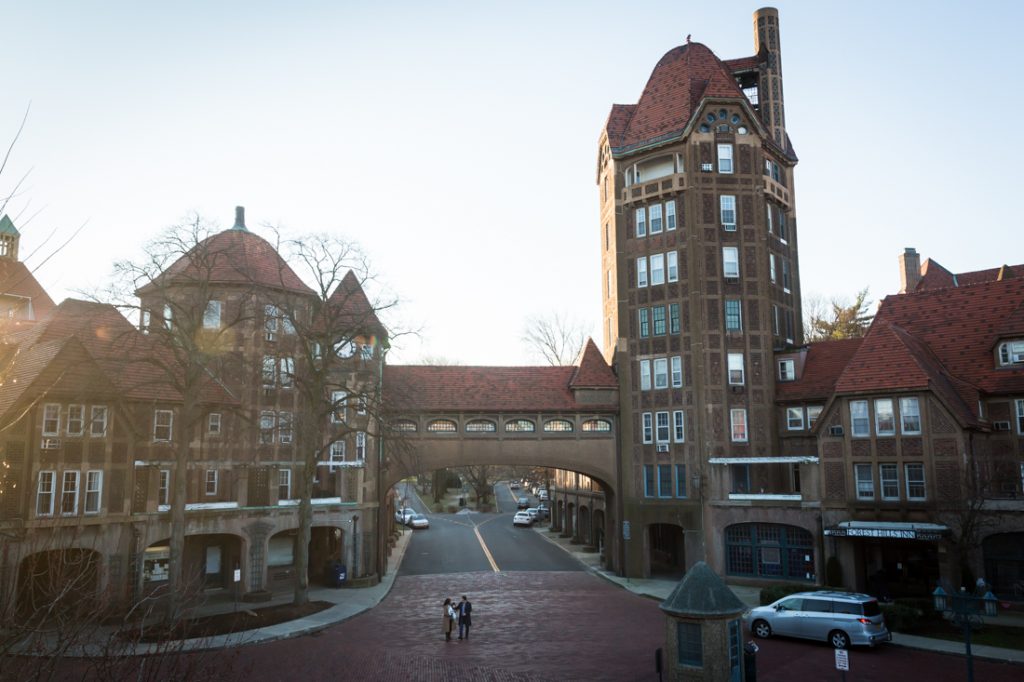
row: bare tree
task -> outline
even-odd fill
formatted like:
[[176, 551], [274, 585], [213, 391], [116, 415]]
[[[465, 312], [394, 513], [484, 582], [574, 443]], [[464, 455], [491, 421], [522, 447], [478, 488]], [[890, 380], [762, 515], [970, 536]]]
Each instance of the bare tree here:
[[827, 304], [819, 297], [810, 297], [804, 302], [805, 326], [805, 342], [846, 339], [863, 337], [870, 327], [874, 316], [869, 310], [868, 288], [859, 291], [853, 302], [834, 297]]
[[522, 338], [533, 355], [538, 357], [551, 366], [564, 366], [571, 365], [575, 362], [588, 338], [588, 326], [564, 313], [552, 313], [547, 315], [531, 317], [526, 324]]
[[485, 506], [489, 504], [489, 498], [494, 482], [493, 470], [488, 464], [462, 467], [458, 469], [463, 475], [473, 489], [477, 498], [478, 504]]

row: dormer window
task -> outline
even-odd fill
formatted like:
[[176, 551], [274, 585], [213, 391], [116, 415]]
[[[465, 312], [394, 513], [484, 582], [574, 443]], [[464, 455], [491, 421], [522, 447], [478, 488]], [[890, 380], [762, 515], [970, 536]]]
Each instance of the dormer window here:
[[998, 348], [999, 364], [1003, 366], [1018, 365], [1024, 364], [1024, 339], [1017, 339], [1000, 343]]

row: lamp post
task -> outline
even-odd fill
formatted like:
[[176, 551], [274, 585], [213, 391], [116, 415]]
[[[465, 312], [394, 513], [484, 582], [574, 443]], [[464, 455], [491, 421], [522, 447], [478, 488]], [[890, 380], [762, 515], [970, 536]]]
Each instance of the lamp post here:
[[982, 615], [993, 617], [998, 615], [997, 607], [998, 603], [997, 599], [991, 591], [980, 597], [962, 593], [949, 594], [939, 585], [933, 593], [933, 605], [937, 612], [944, 614], [948, 614], [952, 623], [962, 627], [965, 644], [965, 652], [967, 668], [967, 682], [974, 682], [971, 643], [971, 630], [983, 624]]

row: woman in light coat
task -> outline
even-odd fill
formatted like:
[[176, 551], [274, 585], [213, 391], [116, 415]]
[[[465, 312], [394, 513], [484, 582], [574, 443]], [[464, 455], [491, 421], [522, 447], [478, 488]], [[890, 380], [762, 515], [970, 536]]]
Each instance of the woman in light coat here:
[[445, 635], [445, 640], [450, 642], [452, 632], [454, 628], [456, 620], [456, 617], [451, 598], [446, 598], [443, 605], [443, 632]]

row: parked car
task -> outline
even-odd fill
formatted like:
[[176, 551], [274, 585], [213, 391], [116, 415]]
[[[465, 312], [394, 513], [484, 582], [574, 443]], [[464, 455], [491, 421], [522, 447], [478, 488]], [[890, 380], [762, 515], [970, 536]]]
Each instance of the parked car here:
[[533, 522], [533, 519], [527, 511], [519, 511], [514, 514], [513, 523], [514, 526], [531, 526]]
[[517, 501], [517, 509], [525, 509], [529, 507], [529, 501], [527, 497], [519, 497]]
[[519, 490], [521, 486], [518, 482], [512, 481], [509, 486], [511, 490]]
[[543, 503], [537, 506], [537, 513], [538, 519], [546, 519], [550, 517], [550, 511], [547, 505]]
[[407, 525], [410, 519], [415, 513], [413, 509], [407, 507], [395, 511], [395, 521], [400, 524]]
[[429, 520], [424, 514], [414, 513], [407, 524], [414, 529], [421, 528], [429, 528]]
[[845, 649], [852, 645], [874, 646], [879, 643], [892, 640], [887, 628], [877, 598], [865, 594], [830, 591], [814, 591], [792, 594], [769, 605], [754, 608], [743, 615], [744, 621], [756, 637], [765, 638], [774, 634], [829, 642], [835, 649]]
[[537, 508], [532, 507], [525, 510], [527, 514], [531, 517], [531, 521], [535, 521], [538, 519], [539, 513]]
[[537, 495], [538, 499], [542, 501], [549, 499], [549, 495], [546, 489], [542, 488], [538, 490]]

